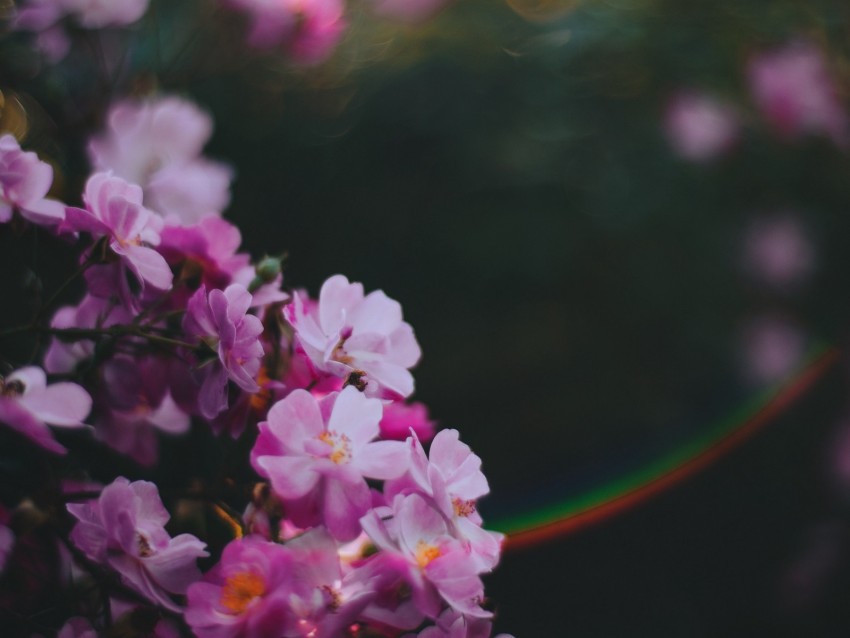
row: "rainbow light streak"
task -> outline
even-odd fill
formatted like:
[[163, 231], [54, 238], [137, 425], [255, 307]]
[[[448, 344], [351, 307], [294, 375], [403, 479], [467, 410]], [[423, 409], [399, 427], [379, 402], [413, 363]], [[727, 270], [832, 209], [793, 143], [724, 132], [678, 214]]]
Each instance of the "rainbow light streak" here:
[[600, 522], [639, 504], [687, 479], [729, 453], [773, 420], [809, 389], [839, 359], [839, 350], [829, 347], [822, 349], [810, 356], [807, 364], [793, 377], [756, 398], [721, 423], [709, 429], [707, 433], [636, 471], [568, 501], [549, 506], [493, 524], [491, 528], [503, 531], [507, 535], [506, 550], [521, 549], [560, 537]]

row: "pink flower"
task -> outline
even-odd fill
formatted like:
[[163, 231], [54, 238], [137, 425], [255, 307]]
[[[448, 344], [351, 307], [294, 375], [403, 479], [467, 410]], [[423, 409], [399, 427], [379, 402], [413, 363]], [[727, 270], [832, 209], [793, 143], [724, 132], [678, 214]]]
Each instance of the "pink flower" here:
[[149, 0], [59, 0], [59, 4], [63, 7], [65, 11], [73, 15], [83, 27], [95, 29], [111, 26], [124, 26], [134, 23], [142, 17], [147, 9]]
[[175, 308], [184, 306], [189, 294], [202, 285], [209, 289], [223, 289], [235, 281], [235, 276], [246, 269], [251, 269], [249, 254], [237, 252], [241, 242], [241, 234], [238, 228], [229, 222], [217, 216], [209, 215], [188, 226], [167, 223], [160, 235], [161, 241], [157, 249], [176, 273], [177, 281], [186, 285], [172, 294], [171, 301]]
[[217, 353], [219, 360], [202, 368], [202, 383], [198, 399], [201, 414], [210, 420], [227, 407], [227, 378], [231, 379], [246, 392], [257, 392], [260, 388], [256, 381], [264, 352], [259, 338], [263, 330], [262, 322], [256, 317], [247, 313], [252, 303], [252, 297], [242, 285], [233, 284], [224, 290], [212, 290], [208, 293], [202, 285], [189, 300], [183, 322], [183, 328], [189, 336], [201, 340]]
[[75, 617], [68, 620], [59, 631], [56, 638], [98, 638], [96, 632], [88, 620], [82, 617]]
[[145, 204], [177, 223], [192, 224], [211, 214], [218, 216], [230, 201], [229, 188], [233, 176], [231, 168], [201, 156], [202, 149], [211, 136], [213, 125], [211, 118], [191, 102], [170, 95], [146, 101], [124, 100], [113, 105], [109, 114], [109, 129], [107, 133], [90, 141], [89, 148], [90, 159], [97, 170], [112, 170], [117, 176], [143, 187]]
[[170, 517], [162, 504], [155, 484], [145, 481], [129, 482], [126, 478], [120, 477], [102, 490], [97, 502], [67, 505], [67, 509], [78, 521], [70, 534], [72, 542], [92, 560], [110, 567], [119, 573], [124, 583], [154, 603], [174, 611], [180, 610], [167, 593], [184, 594], [191, 583], [201, 578], [195, 559], [208, 555], [202, 542], [192, 535], [184, 534], [171, 538], [164, 528]]
[[343, 17], [345, 6], [341, 0], [228, 0], [230, 5], [247, 13], [250, 19], [249, 44], [259, 48], [270, 48], [282, 46], [298, 61], [309, 64], [320, 62], [329, 55], [340, 38], [346, 25]]
[[35, 153], [22, 151], [16, 139], [10, 134], [0, 135], [0, 224], [11, 221], [13, 211], [17, 210], [21, 216], [35, 224], [53, 226], [60, 224], [65, 216], [64, 205], [56, 201], [44, 199], [52, 183], [53, 175], [52, 167], [45, 162], [40, 161]]
[[167, 371], [161, 361], [153, 357], [133, 358], [118, 356], [103, 364], [101, 370], [102, 386], [99, 393], [100, 397], [98, 415], [95, 425], [97, 435], [115, 450], [128, 455], [142, 465], [151, 465], [156, 461], [158, 454], [158, 432], [173, 435], [185, 433], [190, 427], [190, 416], [179, 408], [170, 394], [167, 384]]
[[380, 423], [381, 437], [387, 439], [404, 441], [408, 439], [411, 429], [416, 433], [417, 438], [421, 441], [428, 442], [434, 437], [435, 429], [435, 422], [429, 419], [427, 407], [421, 403], [414, 403], [406, 404], [397, 400], [384, 406], [383, 416]]
[[709, 160], [726, 151], [734, 144], [738, 135], [738, 118], [734, 110], [726, 104], [704, 93], [682, 91], [674, 96], [669, 102], [665, 113], [664, 124], [670, 143], [676, 152], [685, 159], [698, 162]]
[[252, 467], [262, 476], [270, 479], [273, 490], [283, 501], [294, 524], [305, 527], [323, 522], [334, 537], [340, 540], [352, 540], [361, 532], [358, 521], [371, 507], [371, 497], [366, 478], [387, 479], [400, 476], [407, 467], [409, 456], [403, 443], [392, 441], [373, 441], [378, 435], [382, 408], [380, 401], [367, 398], [355, 389], [350, 387], [317, 401], [308, 391], [297, 389], [270, 409], [267, 422], [259, 423], [260, 432], [251, 454]]
[[63, 382], [47, 386], [45, 372], [39, 367], [25, 367], [0, 380], [0, 422], [4, 423], [46, 449], [61, 454], [67, 450], [53, 438], [46, 424], [72, 428], [83, 427], [82, 420], [88, 415], [91, 408], [91, 398], [81, 387], [73, 383]]
[[142, 205], [142, 193], [140, 187], [106, 173], [98, 173], [91, 176], [87, 182], [83, 198], [86, 209], [70, 207], [66, 209], [65, 229], [86, 232], [97, 238], [105, 237], [109, 247], [120, 259], [120, 263], [134, 274], [142, 286], [146, 283], [159, 290], [166, 290], [172, 286], [172, 273], [164, 258], [150, 246], [155, 246], [159, 243], [162, 217]]
[[811, 274], [815, 261], [813, 247], [799, 218], [788, 213], [774, 216], [757, 219], [752, 222], [744, 238], [744, 258], [746, 267], [754, 277], [764, 283], [780, 289], [792, 288], [801, 283]]
[[464, 615], [475, 618], [486, 618], [492, 615], [480, 607], [483, 596], [483, 586], [479, 577], [477, 564], [466, 546], [452, 535], [444, 516], [417, 493], [394, 498], [390, 519], [384, 521], [376, 510], [372, 510], [361, 519], [363, 529], [382, 552], [375, 558], [384, 562], [388, 570], [396, 570], [411, 588], [413, 601], [419, 611], [431, 618], [437, 618], [443, 607], [443, 601]]
[[317, 369], [335, 376], [348, 378], [356, 385], [365, 382], [365, 392], [371, 396], [385, 396], [391, 398], [407, 398], [413, 391], [413, 378], [409, 371], [419, 360], [421, 352], [410, 325], [402, 320], [401, 306], [381, 291], [375, 291], [364, 297], [362, 284], [350, 282], [341, 274], [330, 278], [323, 284], [317, 304], [312, 304], [300, 295], [296, 295], [293, 303], [285, 308], [285, 316], [295, 329], [297, 342]]
[[83, 27], [93, 29], [128, 25], [140, 19], [147, 9], [150, 0], [29, 0], [24, 2], [16, 16], [12, 27], [20, 30], [42, 32], [53, 29], [60, 19], [69, 14]]
[[837, 89], [821, 50], [808, 42], [796, 42], [777, 50], [758, 54], [751, 59], [748, 69], [748, 78], [755, 102], [770, 124], [784, 137], [795, 138], [807, 133], [824, 134], [830, 137], [840, 148], [848, 145], [848, 120], [845, 110], [838, 97]]
[[311, 530], [288, 542], [286, 546], [293, 552], [295, 563], [293, 567], [296, 586], [290, 598], [290, 604], [294, 615], [292, 626], [282, 635], [291, 636], [309, 636], [313, 638], [334, 638], [344, 635], [346, 630], [375, 596], [375, 587], [378, 583], [378, 577], [368, 568], [342, 570], [337, 543], [330, 537], [324, 528], [318, 527]]
[[[51, 326], [55, 328], [103, 328], [122, 323], [130, 323], [133, 317], [127, 310], [104, 299], [88, 295], [76, 306], [66, 306], [59, 309], [51, 321]], [[73, 372], [78, 364], [94, 355], [94, 341], [84, 339], [71, 342], [66, 342], [53, 337], [44, 358], [44, 367], [49, 373], [58, 374]]]
[[283, 635], [282, 628], [292, 620], [290, 597], [295, 586], [294, 558], [292, 552], [283, 546], [254, 537], [231, 541], [224, 549], [220, 562], [198, 582], [191, 585], [187, 591], [188, 603], [184, 618], [198, 638], [248, 638]]
[[[482, 529], [482, 520], [477, 511], [477, 500], [490, 492], [486, 478], [480, 469], [481, 459], [466, 445], [460, 442], [458, 430], [449, 429], [440, 431], [431, 443], [429, 460], [419, 441], [414, 437], [408, 440], [411, 446], [411, 461], [410, 478], [423, 493], [428, 496], [450, 524], [453, 535], [467, 543], [480, 571], [491, 571], [498, 562], [504, 535]], [[395, 486], [387, 486], [388, 496], [396, 492]]]
[[14, 547], [15, 541], [15, 534], [8, 525], [10, 518], [9, 514], [5, 507], [0, 504], [0, 576], [2, 576], [3, 572]]
[[744, 327], [742, 333], [742, 353], [744, 373], [748, 380], [758, 385], [774, 383], [782, 380], [794, 370], [803, 360], [808, 339], [805, 333], [791, 320], [781, 315], [766, 315], [750, 320]]
[[[415, 636], [411, 633], [401, 638], [490, 638], [491, 634], [492, 623], [488, 619], [468, 618], [454, 609], [446, 609], [437, 620], [435, 626], [427, 627]], [[506, 634], [500, 634], [494, 638], [514, 638]]]

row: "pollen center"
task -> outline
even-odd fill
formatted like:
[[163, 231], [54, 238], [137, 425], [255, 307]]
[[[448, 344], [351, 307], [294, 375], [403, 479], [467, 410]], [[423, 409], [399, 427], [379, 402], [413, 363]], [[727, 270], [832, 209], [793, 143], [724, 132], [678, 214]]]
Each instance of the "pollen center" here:
[[424, 541], [420, 540], [417, 544], [415, 555], [418, 566], [423, 569], [429, 565], [432, 561], [441, 555], [439, 548]]
[[151, 556], [154, 552], [154, 550], [146, 536], [138, 532], [136, 533], [137, 539], [138, 556], [145, 558]]
[[350, 438], [344, 434], [340, 435], [333, 431], [325, 431], [318, 436], [319, 439], [333, 448], [328, 458], [336, 464], [347, 464], [351, 459], [351, 451]]
[[452, 501], [453, 509], [456, 516], [466, 518], [475, 512], [475, 500], [465, 500], [455, 497]]
[[19, 380], [6, 381], [0, 376], [0, 396], [9, 397], [14, 397], [22, 395], [25, 390], [24, 384]]
[[353, 361], [353, 357], [347, 354], [344, 347], [346, 337], [341, 337], [335, 346], [332, 352], [331, 358], [335, 361], [342, 363], [346, 365], [351, 365]]
[[244, 612], [255, 598], [262, 596], [265, 592], [265, 583], [262, 577], [254, 573], [248, 572], [240, 572], [227, 578], [221, 593], [220, 604], [234, 614], [240, 614]]

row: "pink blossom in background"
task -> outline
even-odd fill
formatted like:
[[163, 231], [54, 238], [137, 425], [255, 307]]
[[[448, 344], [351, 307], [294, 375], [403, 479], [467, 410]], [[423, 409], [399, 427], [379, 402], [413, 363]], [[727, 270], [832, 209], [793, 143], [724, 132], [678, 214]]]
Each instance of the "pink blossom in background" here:
[[[64, 306], [57, 311], [51, 321], [51, 326], [55, 328], [94, 328], [98, 326], [105, 328], [113, 325], [130, 323], [133, 317], [126, 309], [105, 299], [88, 295], [76, 306]], [[81, 340], [66, 342], [53, 337], [44, 358], [44, 366], [47, 372], [55, 374], [72, 373], [79, 363], [93, 355], [94, 351], [94, 342], [90, 340]]]
[[681, 91], [669, 100], [664, 117], [664, 125], [669, 142], [678, 155], [685, 159], [698, 162], [709, 160], [729, 150], [737, 139], [739, 132], [739, 120], [736, 111], [729, 105], [705, 93], [693, 91]]
[[10, 222], [14, 211], [18, 211], [21, 216], [33, 223], [41, 225], [56, 226], [62, 222], [65, 216], [65, 206], [59, 202], [45, 198], [53, 182], [53, 168], [48, 164], [40, 160], [35, 153], [22, 151], [15, 137], [9, 134], [0, 136], [0, 223]]
[[23, 0], [15, 13], [11, 25], [14, 30], [34, 32], [36, 46], [50, 63], [55, 63], [63, 59], [71, 48], [71, 42], [69, 36], [61, 22], [66, 16], [73, 18], [80, 26], [90, 29], [127, 26], [136, 22], [142, 17], [148, 8], [149, 0]]
[[426, 443], [434, 437], [436, 424], [433, 420], [429, 419], [427, 406], [419, 402], [407, 404], [397, 401], [384, 405], [384, 412], [380, 423], [381, 437], [387, 439], [404, 441], [408, 439], [411, 429], [415, 432], [418, 439]]
[[447, 0], [372, 0], [375, 12], [380, 15], [386, 17], [409, 22], [417, 22], [429, 18], [439, 10], [442, 6], [446, 4]]
[[0, 423], [5, 424], [47, 450], [57, 453], [65, 453], [66, 449], [54, 439], [46, 424], [69, 428], [77, 428], [85, 426], [82, 422], [89, 414], [92, 402], [90, 397], [84, 389], [76, 384], [68, 382], [55, 383], [48, 386], [43, 369], [34, 366], [22, 368], [4, 378], [0, 378]]
[[409, 369], [418, 362], [421, 352], [410, 325], [402, 320], [401, 304], [389, 298], [381, 291], [375, 291], [365, 296], [361, 283], [350, 283], [343, 275], [334, 275], [323, 284], [317, 303], [313, 303], [300, 294], [294, 295], [293, 303], [284, 308], [285, 316], [295, 329], [297, 345], [301, 347], [318, 370], [342, 378], [351, 378], [352, 372], [365, 384], [366, 394], [388, 398], [405, 398], [413, 392], [414, 382]]
[[139, 20], [144, 14], [148, 8], [149, 0], [57, 0], [61, 7], [68, 13], [72, 14], [83, 27], [95, 29], [111, 26], [126, 26]]
[[5, 507], [0, 504], [0, 576], [2, 576], [4, 570], [15, 543], [15, 534], [8, 525], [11, 517]]
[[744, 327], [742, 333], [741, 352], [744, 376], [751, 382], [760, 385], [781, 381], [803, 362], [808, 338], [795, 322], [781, 315], [764, 315], [748, 322]]
[[58, 632], [57, 638], [98, 638], [98, 634], [87, 619], [82, 617], [75, 617], [68, 620]]
[[190, 416], [178, 407], [167, 388], [167, 373], [155, 357], [147, 357], [142, 359], [119, 356], [104, 363], [101, 369], [102, 384], [100, 388], [98, 416], [94, 423], [97, 436], [114, 449], [129, 456], [142, 465], [151, 465], [158, 459], [158, 433], [173, 435], [185, 433], [190, 427]]
[[189, 337], [203, 341], [217, 354], [218, 360], [201, 368], [201, 386], [198, 398], [199, 409], [206, 418], [213, 418], [227, 407], [227, 379], [231, 380], [247, 392], [254, 393], [260, 389], [256, 379], [259, 373], [264, 350], [259, 338], [263, 331], [262, 321], [255, 316], [247, 314], [252, 304], [252, 297], [242, 285], [232, 284], [223, 291], [215, 289], [208, 292], [202, 285], [189, 300], [183, 322], [183, 327]]
[[784, 289], [791, 288], [800, 284], [806, 280], [813, 270], [815, 261], [814, 249], [801, 220], [796, 216], [788, 213], [756, 219], [752, 222], [744, 237], [744, 265], [754, 278], [775, 288]]
[[338, 540], [353, 540], [361, 532], [358, 521], [371, 507], [371, 495], [366, 478], [383, 480], [400, 476], [409, 465], [409, 454], [404, 443], [393, 441], [373, 441], [378, 436], [382, 407], [380, 401], [367, 398], [351, 386], [318, 401], [306, 390], [296, 390], [270, 408], [267, 421], [259, 424], [259, 435], [251, 454], [251, 464], [260, 475], [270, 479], [272, 489], [283, 501], [288, 514], [295, 524], [306, 527], [324, 522], [330, 533]]
[[164, 528], [170, 517], [162, 503], [155, 484], [145, 481], [129, 482], [126, 478], [120, 477], [102, 490], [99, 498], [91, 503], [67, 505], [67, 510], [78, 520], [71, 533], [71, 540], [91, 560], [110, 567], [119, 573], [124, 583], [154, 603], [174, 611], [180, 610], [168, 594], [185, 594], [189, 585], [201, 578], [195, 560], [208, 555], [205, 544], [190, 534], [184, 534], [171, 538]]
[[294, 559], [292, 553], [284, 546], [252, 536], [232, 541], [224, 548], [220, 561], [201, 580], [188, 587], [185, 620], [198, 638], [249, 638], [282, 635], [281, 628], [291, 622], [290, 597], [295, 587]]
[[223, 289], [235, 281], [235, 276], [242, 273], [246, 268], [251, 268], [249, 254], [237, 252], [242, 241], [241, 234], [236, 226], [217, 216], [202, 217], [197, 223], [188, 226], [167, 223], [160, 234], [161, 240], [157, 250], [176, 273], [177, 281], [187, 284], [174, 291], [169, 301], [170, 305], [176, 309], [184, 307], [192, 291], [203, 285], [208, 289]]
[[[88, 179], [83, 196], [85, 209], [67, 207], [63, 229], [74, 232], [89, 232], [94, 238], [107, 237], [109, 247], [119, 258], [120, 264], [132, 272], [142, 286], [147, 284], [159, 290], [166, 290], [171, 287], [173, 275], [164, 258], [151, 247], [159, 244], [163, 221], [160, 215], [142, 206], [142, 192], [140, 187], [108, 173], [96, 173]], [[117, 289], [107, 284], [104, 291], [93, 288], [89, 291], [102, 297], [98, 292], [115, 293]], [[123, 268], [110, 269], [118, 274], [118, 278], [122, 279]]]
[[252, 46], [264, 49], [282, 47], [297, 61], [308, 64], [318, 63], [327, 58], [343, 35], [346, 25], [344, 18], [345, 5], [343, 0], [226, 0], [227, 4], [246, 13], [249, 18], [248, 42]]
[[806, 134], [822, 134], [828, 136], [840, 147], [846, 147], [848, 143], [848, 118], [844, 107], [839, 99], [835, 81], [831, 74], [822, 50], [811, 43], [798, 41], [776, 50], [756, 54], [749, 62], [748, 79], [755, 103], [769, 123], [783, 137], [796, 138]]
[[208, 214], [220, 215], [230, 202], [229, 190], [233, 175], [229, 167], [201, 156], [203, 148], [212, 135], [213, 126], [211, 118], [190, 101], [174, 96], [164, 96], [143, 101], [125, 100], [113, 104], [108, 117], [108, 131], [90, 141], [88, 154], [96, 170], [110, 170], [120, 177], [143, 187], [145, 204], [176, 223], [193, 224]]

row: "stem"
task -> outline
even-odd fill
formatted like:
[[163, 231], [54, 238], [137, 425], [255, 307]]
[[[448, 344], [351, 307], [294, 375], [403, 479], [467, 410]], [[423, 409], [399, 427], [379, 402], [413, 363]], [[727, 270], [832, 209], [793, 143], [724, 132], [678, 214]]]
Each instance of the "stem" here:
[[96, 339], [102, 337], [111, 337], [116, 338], [133, 336], [149, 340], [154, 343], [190, 349], [194, 349], [196, 345], [194, 344], [149, 332], [139, 326], [129, 325], [116, 325], [104, 328], [62, 328], [28, 325], [14, 328], [0, 332], [0, 337], [4, 337], [27, 332], [32, 332], [38, 334], [46, 334], [73, 341], [87, 339]]
[[66, 289], [92, 265], [96, 262], [91, 254], [71, 276], [62, 283], [53, 293], [50, 297], [41, 307], [31, 322], [31, 325], [37, 325], [51, 307]]

